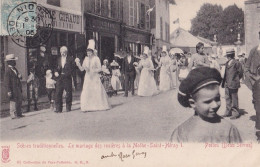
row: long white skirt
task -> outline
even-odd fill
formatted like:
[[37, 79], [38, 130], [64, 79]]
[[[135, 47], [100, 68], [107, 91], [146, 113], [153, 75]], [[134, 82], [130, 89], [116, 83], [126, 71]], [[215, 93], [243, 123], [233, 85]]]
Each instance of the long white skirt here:
[[116, 76], [112, 75], [111, 82], [111, 84], [114, 90], [121, 90], [122, 88], [121, 83], [118, 76]]
[[107, 110], [111, 108], [111, 107], [108, 101], [108, 97], [104, 88], [101, 82], [100, 78], [98, 74], [92, 74], [86, 73], [85, 75], [82, 93], [81, 94], [81, 100], [80, 98], [81, 106], [81, 110], [84, 111], [88, 111]]
[[143, 68], [141, 72], [140, 79], [139, 81], [138, 92], [137, 91], [138, 96], [151, 96], [157, 94], [157, 88], [155, 80], [153, 74], [153, 72], [152, 72], [146, 68]]
[[170, 71], [163, 66], [162, 65], [160, 72], [160, 81], [159, 90], [162, 91], [167, 91], [171, 89], [172, 83], [172, 78], [170, 77], [172, 77], [170, 73]]

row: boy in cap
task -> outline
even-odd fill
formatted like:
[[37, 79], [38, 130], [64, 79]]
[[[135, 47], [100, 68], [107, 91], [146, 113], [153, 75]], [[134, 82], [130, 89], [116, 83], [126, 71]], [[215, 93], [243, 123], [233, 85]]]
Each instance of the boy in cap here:
[[224, 142], [226, 143], [241, 142], [241, 138], [239, 133], [236, 127], [223, 118], [217, 114], [217, 112], [221, 105], [219, 89], [219, 86], [222, 80], [220, 73], [215, 69], [207, 67], [201, 67], [193, 70], [188, 74], [187, 78], [182, 81], [179, 88], [178, 100], [181, 105], [185, 107], [190, 107], [194, 109], [194, 115], [175, 129], [172, 134], [171, 141], [184, 142]]
[[6, 72], [5, 70], [4, 80], [5, 90], [7, 90], [7, 94], [10, 100], [10, 115], [12, 119], [23, 117], [21, 109], [22, 101], [22, 85], [20, 79], [21, 81], [22, 77], [21, 75], [15, 67], [16, 65], [16, 60], [18, 60], [18, 57], [15, 57], [14, 54], [9, 54], [8, 56], [7, 54], [5, 60], [7, 64]]
[[226, 64], [224, 78], [222, 83], [222, 87], [225, 88], [226, 109], [226, 111], [224, 115], [222, 116], [226, 117], [233, 116], [229, 118], [231, 119], [236, 119], [240, 116], [239, 109], [238, 94], [238, 90], [240, 87], [240, 79], [241, 79], [243, 75], [243, 71], [242, 66], [239, 61], [235, 60], [235, 53], [234, 49], [228, 49], [226, 52], [226, 56], [228, 60]]

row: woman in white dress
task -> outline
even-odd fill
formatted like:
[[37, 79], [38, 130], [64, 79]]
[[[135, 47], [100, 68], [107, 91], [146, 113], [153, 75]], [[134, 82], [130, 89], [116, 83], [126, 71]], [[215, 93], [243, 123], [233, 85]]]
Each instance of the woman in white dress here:
[[177, 86], [177, 73], [178, 69], [177, 56], [175, 54], [171, 54], [173, 55], [170, 55], [171, 60], [171, 64], [170, 68], [172, 77], [171, 76], [172, 80], [172, 88], [176, 88]]
[[172, 84], [171, 67], [170, 69], [171, 65], [171, 60], [169, 56], [168, 55], [166, 46], [163, 46], [163, 47], [160, 60], [159, 65], [160, 68], [161, 66], [160, 75], [160, 79], [159, 90], [162, 91], [167, 91], [171, 89], [172, 88]]
[[94, 40], [89, 40], [89, 44], [87, 50], [87, 57], [85, 57], [84, 61], [81, 67], [79, 61], [75, 60], [77, 65], [81, 71], [86, 71], [85, 78], [84, 77], [83, 91], [82, 89], [80, 104], [81, 102], [81, 110], [84, 111], [88, 111], [107, 110], [111, 108], [111, 107], [108, 101], [108, 97], [102, 83], [101, 84], [100, 76], [99, 72], [101, 71], [101, 64], [100, 60], [96, 54], [94, 52], [95, 48], [95, 44]]
[[151, 59], [149, 58], [148, 57], [148, 53], [149, 49], [148, 47], [146, 48], [145, 46], [144, 51], [143, 58], [139, 63], [138, 68], [142, 70], [141, 71], [139, 83], [137, 95], [140, 96], [151, 96], [157, 94], [157, 88], [156, 83], [154, 77], [154, 70], [155, 70]]

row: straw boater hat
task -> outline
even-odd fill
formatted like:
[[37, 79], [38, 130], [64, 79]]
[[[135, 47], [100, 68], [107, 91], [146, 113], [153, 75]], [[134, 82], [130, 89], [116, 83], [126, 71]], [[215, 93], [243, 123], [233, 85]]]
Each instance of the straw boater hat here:
[[109, 65], [112, 66], [119, 66], [119, 65], [114, 59], [113, 62]]
[[225, 56], [233, 54], [235, 54], [235, 52], [234, 48], [230, 48], [232, 49], [227, 49], [226, 51], [226, 55]]
[[87, 49], [88, 50], [92, 50], [94, 53], [95, 47], [95, 41], [92, 39], [90, 39], [89, 42]]
[[6, 54], [5, 61], [18, 60], [18, 57], [15, 57], [14, 54], [8, 54], [7, 56]]

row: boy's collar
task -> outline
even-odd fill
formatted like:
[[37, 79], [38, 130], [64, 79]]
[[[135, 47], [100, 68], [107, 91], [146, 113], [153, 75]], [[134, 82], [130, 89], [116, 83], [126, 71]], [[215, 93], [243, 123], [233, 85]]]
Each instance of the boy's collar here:
[[198, 117], [203, 120], [210, 123], [217, 123], [221, 122], [222, 117], [221, 117], [217, 114], [216, 113], [216, 117], [212, 118], [205, 117], [196, 113], [196, 112], [195, 110], [194, 116]]

